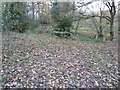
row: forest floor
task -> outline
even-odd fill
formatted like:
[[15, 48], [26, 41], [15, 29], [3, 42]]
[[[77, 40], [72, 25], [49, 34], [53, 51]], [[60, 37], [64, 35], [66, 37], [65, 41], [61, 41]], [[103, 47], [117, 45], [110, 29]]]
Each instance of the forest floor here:
[[15, 33], [15, 35], [8, 35], [10, 36], [4, 35], [2, 37], [2, 68], [1, 72], [2, 74], [2, 87], [21, 88], [25, 87], [30, 88], [40, 88], [38, 87], [49, 88], [53, 87], [60, 88], [92, 88], [97, 87], [108, 88], [113, 88], [118, 87], [118, 41], [116, 40], [110, 42], [102, 43], [78, 42], [79, 41], [68, 40], [57, 38], [52, 37], [46, 34], [31, 35], [25, 34]]

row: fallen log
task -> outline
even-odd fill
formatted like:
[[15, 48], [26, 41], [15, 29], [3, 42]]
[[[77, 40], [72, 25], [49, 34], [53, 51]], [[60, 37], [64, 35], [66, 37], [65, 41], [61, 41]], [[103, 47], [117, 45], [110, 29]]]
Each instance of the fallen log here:
[[53, 32], [56, 36], [63, 37], [69, 37], [71, 35], [70, 32], [63, 32], [55, 31]]

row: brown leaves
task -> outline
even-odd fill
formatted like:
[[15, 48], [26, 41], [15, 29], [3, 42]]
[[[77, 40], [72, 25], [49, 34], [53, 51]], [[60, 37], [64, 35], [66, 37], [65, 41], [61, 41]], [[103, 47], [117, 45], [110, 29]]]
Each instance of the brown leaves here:
[[[113, 50], [112, 48], [108, 50], [107, 45], [107, 44], [98, 45], [89, 43], [78, 42], [74, 42], [69, 40], [56, 39], [46, 35], [37, 35], [35, 36], [29, 35], [29, 38], [17, 36], [17, 37], [24, 38], [25, 42], [15, 43], [16, 44], [17, 45], [13, 45], [14, 43], [10, 44], [9, 43], [10, 50], [6, 49], [6, 45], [3, 49], [4, 49], [3, 58], [3, 75], [10, 75], [8, 74], [12, 75], [6, 79], [10, 82], [3, 85], [4, 86], [8, 86], [10, 87], [12, 85], [16, 87], [55, 87], [53, 86], [60, 87], [85, 87], [83, 88], [92, 87], [116, 87], [117, 83], [117, 71], [116, 73], [117, 67], [117, 58], [112, 58], [117, 56], [115, 50], [113, 53], [112, 49]], [[9, 50], [10, 54], [6, 54]], [[109, 55], [107, 54], [112, 54], [113, 56]], [[19, 86], [16, 84], [18, 82]], [[11, 51], [12, 48], [12, 53]], [[102, 50], [105, 49], [107, 50]], [[24, 86], [21, 85], [23, 84]]]

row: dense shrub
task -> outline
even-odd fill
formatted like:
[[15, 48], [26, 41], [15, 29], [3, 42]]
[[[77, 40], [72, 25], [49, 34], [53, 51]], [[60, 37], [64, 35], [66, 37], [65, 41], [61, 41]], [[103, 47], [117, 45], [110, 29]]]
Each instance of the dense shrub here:
[[[28, 16], [26, 15], [25, 11], [21, 11], [21, 10], [16, 8], [15, 5], [20, 3], [12, 3], [11, 5], [11, 2], [9, 6], [11, 7], [5, 7], [8, 8], [4, 10], [2, 14], [3, 26], [7, 28], [8, 30], [13, 31], [17, 31], [22, 33], [25, 32], [26, 28], [27, 29], [29, 25], [28, 19], [29, 20]], [[22, 3], [21, 4], [22, 6]]]
[[72, 25], [72, 21], [73, 23], [71, 12], [72, 14], [72, 7], [70, 6], [72, 6], [70, 2], [56, 2], [53, 4], [52, 11], [52, 16], [53, 20], [56, 24], [55, 29], [55, 31], [64, 32], [70, 32], [70, 28]]

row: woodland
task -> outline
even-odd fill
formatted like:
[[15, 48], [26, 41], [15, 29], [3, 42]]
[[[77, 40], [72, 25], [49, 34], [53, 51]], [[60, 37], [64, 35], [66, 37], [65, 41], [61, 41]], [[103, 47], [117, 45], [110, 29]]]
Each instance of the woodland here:
[[55, 0], [45, 0], [47, 1], [31, 2], [2, 2], [2, 14], [0, 22], [2, 27], [0, 38], [0, 42], [2, 46], [2, 52], [0, 56], [2, 63], [0, 72], [2, 76], [0, 78], [1, 83], [0, 86], [5, 89], [8, 88], [117, 88], [119, 87], [118, 82], [119, 82], [118, 57], [119, 45], [118, 47], [119, 40], [120, 22], [120, 3], [114, 1], [117, 0], [73, 0], [70, 2], [62, 2]]

